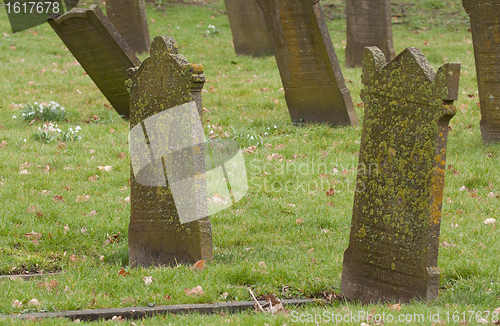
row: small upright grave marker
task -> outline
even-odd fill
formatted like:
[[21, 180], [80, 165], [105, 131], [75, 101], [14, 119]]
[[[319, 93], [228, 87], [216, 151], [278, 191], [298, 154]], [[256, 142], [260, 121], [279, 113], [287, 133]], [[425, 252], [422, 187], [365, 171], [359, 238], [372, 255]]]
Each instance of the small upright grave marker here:
[[391, 14], [391, 5], [390, 0], [347, 0], [346, 5], [346, 32], [347, 36], [345, 54], [347, 68], [362, 67], [364, 51], [365, 46], [375, 46], [382, 50], [388, 61], [395, 57], [395, 51], [393, 45]]
[[140, 61], [132, 52], [125, 41], [120, 35], [102, 12], [97, 5], [91, 5], [89, 9], [83, 9], [75, 8], [60, 17], [48, 20], [51, 26], [103, 94], [119, 114], [128, 119], [130, 108], [130, 99], [125, 84], [128, 68], [140, 65]]
[[106, 0], [106, 15], [116, 29], [125, 40], [131, 49], [137, 53], [149, 52], [150, 40], [144, 0]]
[[255, 56], [260, 56], [272, 54], [272, 47], [262, 10], [256, 0], [225, 0], [226, 9], [231, 29], [235, 51], [237, 54]]
[[437, 75], [418, 48], [408, 48], [387, 64], [384, 54], [376, 47], [365, 48], [362, 81], [364, 85], [362, 96], [365, 106], [365, 114], [359, 159], [360, 167], [358, 171], [349, 246], [345, 252], [341, 285], [341, 293], [348, 299], [357, 299], [365, 303], [384, 301], [408, 302], [413, 299], [432, 299], [437, 297], [439, 285], [439, 271], [437, 267], [439, 232], [444, 185], [448, 123], [457, 111], [452, 102], [457, 98], [461, 64], [448, 63], [438, 69]]
[[[180, 263], [194, 263], [199, 260], [212, 260], [212, 243], [211, 224], [208, 218], [197, 219], [196, 216], [207, 216], [204, 149], [193, 145], [203, 142], [203, 129], [201, 125], [201, 101], [200, 92], [205, 80], [202, 66], [189, 63], [183, 56], [178, 54], [177, 45], [173, 37], [158, 37], [154, 39], [150, 51], [151, 55], [137, 68], [129, 68], [127, 84], [131, 99], [130, 139], [131, 149], [131, 215], [129, 227], [129, 259], [132, 266], [169, 265]], [[190, 197], [180, 202], [174, 200], [176, 191], [175, 184], [190, 188], [183, 197]], [[180, 220], [180, 214], [195, 216], [182, 224]], [[183, 179], [190, 173], [192, 182], [188, 185]]]
[[500, 20], [499, 16], [500, 10], [500, 3], [497, 1], [485, 0], [463, 0], [463, 5], [470, 18], [470, 23], [473, 41], [474, 52], [481, 112], [481, 120], [480, 124], [483, 141], [487, 143], [496, 143], [500, 142]]
[[293, 123], [310, 122], [325, 123], [348, 126], [352, 125], [357, 126], [358, 122], [349, 91], [345, 85], [343, 77], [327, 27], [318, 0], [257, 0], [263, 10], [284, 88], [286, 102]]

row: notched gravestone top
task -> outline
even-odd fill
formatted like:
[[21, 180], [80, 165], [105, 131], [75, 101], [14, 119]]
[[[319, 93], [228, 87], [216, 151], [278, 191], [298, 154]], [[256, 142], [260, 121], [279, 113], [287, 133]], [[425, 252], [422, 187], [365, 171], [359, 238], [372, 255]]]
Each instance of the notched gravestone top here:
[[442, 66], [436, 74], [418, 48], [408, 48], [387, 64], [384, 54], [376, 47], [365, 48], [362, 81], [364, 85], [362, 96], [365, 106], [365, 114], [360, 151], [358, 172], [349, 245], [344, 254], [341, 293], [348, 299], [357, 299], [365, 303], [384, 301], [395, 301], [408, 302], [413, 299], [431, 299], [437, 297], [439, 285], [439, 272], [437, 264], [439, 231], [444, 184], [448, 123], [457, 111], [452, 102], [457, 99], [460, 71], [460, 63], [448, 63]]
[[58, 18], [49, 19], [49, 23], [80, 64], [118, 113], [125, 118], [129, 119], [130, 101], [125, 84], [128, 68], [140, 65], [139, 59], [135, 56], [126, 43], [97, 5], [91, 5], [89, 9], [74, 8]]
[[318, 0], [257, 0], [263, 11], [285, 92], [285, 98], [291, 118], [294, 123], [308, 122], [327, 123], [346, 126], [350, 125], [357, 126], [358, 122], [349, 91], [345, 85], [343, 77], [328, 30]]
[[[201, 92], [205, 79], [202, 65], [190, 64], [183, 55], [178, 54], [178, 46], [173, 38], [158, 36], [153, 40], [150, 51], [150, 57], [144, 60], [140, 67], [128, 69], [129, 78], [126, 83], [131, 99], [131, 144], [142, 144], [143, 151], [131, 156], [132, 166], [147, 166], [135, 175], [131, 168], [131, 215], [129, 227], [129, 258], [132, 266], [169, 265], [180, 263], [194, 263], [199, 260], [212, 260], [212, 242], [211, 225], [209, 219], [205, 218], [181, 224], [171, 187], [168, 183], [167, 176], [176, 162], [186, 162], [197, 171], [196, 175], [202, 175], [205, 168], [203, 149], [188, 146], [203, 140], [203, 129], [201, 125]], [[205, 178], [197, 178], [193, 185], [195, 204], [206, 203], [206, 191], [201, 191], [205, 186]], [[150, 185], [147, 180], [156, 179], [159, 174], [162, 181], [159, 185]], [[164, 155], [168, 150], [177, 151], [177, 155]], [[139, 163], [142, 161], [154, 162], [148, 165]], [[178, 152], [182, 147], [188, 150]], [[178, 144], [180, 140], [187, 144]], [[180, 135], [173, 138], [169, 135]], [[141, 128], [133, 128], [141, 124]]]
[[108, 18], [128, 44], [132, 50], [138, 53], [148, 52], [150, 45], [150, 39], [144, 0], [106, 0], [106, 14]]
[[272, 54], [272, 46], [262, 10], [256, 0], [225, 0], [225, 4], [233, 38], [234, 49], [237, 54], [255, 56], [262, 56]]
[[488, 0], [463, 0], [463, 5], [470, 18], [478, 86], [480, 100], [481, 120], [480, 124], [483, 141], [487, 143], [496, 143], [500, 142], [500, 2]]
[[391, 6], [390, 0], [348, 0], [346, 3], [346, 32], [347, 36], [345, 53], [346, 59], [346, 67], [350, 68], [361, 67], [363, 62], [364, 48], [367, 46], [376, 46], [382, 51], [389, 60], [395, 57], [395, 50], [393, 46]]

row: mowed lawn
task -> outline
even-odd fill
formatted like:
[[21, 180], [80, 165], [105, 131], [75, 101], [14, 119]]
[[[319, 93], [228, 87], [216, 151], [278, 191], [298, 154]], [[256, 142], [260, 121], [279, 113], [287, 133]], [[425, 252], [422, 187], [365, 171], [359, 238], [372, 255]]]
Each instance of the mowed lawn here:
[[[4, 6], [0, 6], [0, 208], [0, 275], [42, 272], [61, 272], [28, 281], [0, 280], [0, 314], [190, 303], [203, 303], [251, 300], [248, 288], [258, 296], [271, 293], [280, 298], [323, 298], [340, 291], [343, 254], [348, 242], [362, 127], [334, 128], [320, 124], [293, 125], [288, 114], [276, 61], [273, 56], [254, 58], [235, 55], [223, 0], [185, 4], [146, 5], [151, 38], [158, 35], [171, 35], [178, 41], [180, 51], [190, 62], [203, 64], [207, 80], [203, 91], [204, 127], [206, 133], [237, 140], [242, 148], [255, 147], [255, 152], [244, 154], [249, 184], [248, 193], [240, 202], [212, 216], [214, 260], [201, 271], [189, 266], [141, 268], [130, 269], [128, 265], [128, 224], [130, 216], [130, 171], [128, 141], [129, 123], [120, 118], [47, 23], [18, 33], [12, 33]], [[335, 300], [280, 312], [274, 315], [250, 311], [236, 314], [193, 315], [167, 315], [135, 321], [136, 325], [221, 325], [303, 325], [312, 316], [320, 314], [323, 325], [334, 321], [334, 315], [392, 314], [395, 324], [458, 324], [464, 320], [474, 325], [486, 319], [491, 323], [500, 311], [500, 274], [498, 228], [500, 221], [500, 145], [483, 145], [479, 126], [480, 114], [472, 40], [468, 18], [458, 0], [409, 2], [392, 2], [394, 43], [397, 54], [407, 47], [419, 47], [435, 69], [447, 62], [462, 63], [457, 113], [450, 124], [438, 267], [441, 271], [440, 294], [436, 301], [396, 305], [364, 305]], [[362, 88], [360, 68], [345, 70], [344, 50], [346, 39], [343, 0], [322, 2], [335, 50], [362, 126], [364, 107], [359, 95]], [[62, 133], [50, 133], [50, 141], [42, 135], [43, 121], [24, 120], [22, 114], [28, 104], [56, 102], [66, 109], [64, 120], [52, 122]], [[0, 320], [0, 324], [66, 325], [67, 320], [21, 321]], [[63, 139], [62, 132], [78, 128], [79, 140]], [[187, 291], [201, 285], [203, 293], [194, 295]], [[361, 325], [358, 318], [342, 324]], [[121, 324], [103, 321], [95, 324]]]

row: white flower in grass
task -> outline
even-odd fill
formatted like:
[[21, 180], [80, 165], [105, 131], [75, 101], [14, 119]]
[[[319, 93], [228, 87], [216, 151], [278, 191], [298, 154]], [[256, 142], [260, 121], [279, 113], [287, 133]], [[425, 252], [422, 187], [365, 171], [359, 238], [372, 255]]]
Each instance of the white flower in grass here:
[[13, 119], [16, 119], [17, 117], [15, 115], [11, 118]]

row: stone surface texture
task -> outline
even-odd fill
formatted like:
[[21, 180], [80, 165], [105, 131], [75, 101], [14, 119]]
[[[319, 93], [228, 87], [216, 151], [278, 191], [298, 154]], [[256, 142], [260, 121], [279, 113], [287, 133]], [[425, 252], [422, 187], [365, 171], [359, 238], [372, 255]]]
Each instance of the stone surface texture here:
[[123, 39], [97, 5], [91, 5], [89, 9], [74, 8], [58, 18], [48, 20], [51, 26], [106, 98], [120, 115], [128, 119], [130, 112], [130, 99], [125, 84], [128, 68], [140, 65], [140, 61], [134, 54]]
[[460, 73], [460, 63], [448, 63], [440, 67], [437, 74], [417, 48], [408, 48], [387, 64], [384, 54], [376, 47], [365, 48], [362, 79], [364, 86], [362, 93], [365, 110], [349, 246], [345, 252], [341, 285], [341, 293], [348, 299], [357, 299], [365, 303], [384, 301], [407, 302], [413, 299], [432, 299], [437, 297], [439, 285], [439, 271], [437, 267], [439, 233], [444, 186], [448, 124], [456, 112], [453, 102], [457, 98]]
[[339, 126], [357, 126], [358, 122], [349, 91], [345, 85], [344, 80], [327, 27], [318, 0], [257, 0], [263, 11], [284, 88], [286, 101], [292, 122], [297, 123], [307, 122], [326, 123]]
[[496, 143], [500, 142], [500, 1], [484, 0], [463, 0], [463, 5], [470, 18], [470, 23], [473, 40], [474, 53], [480, 101], [481, 119], [480, 125], [483, 141], [486, 143]]
[[272, 46], [267, 29], [262, 10], [256, 0], [225, 0], [226, 9], [232, 33], [235, 52], [240, 55], [261, 56], [272, 54]]
[[382, 51], [389, 61], [396, 56], [393, 44], [391, 13], [391, 4], [390, 0], [347, 0], [346, 5], [346, 36], [347, 34], [345, 54], [347, 68], [361, 67], [363, 62], [364, 50], [365, 46], [376, 46]]
[[108, 18], [128, 44], [133, 51], [137, 53], [149, 52], [150, 42], [150, 38], [147, 20], [144, 0], [106, 0], [106, 14]]
[[[129, 259], [132, 266], [173, 265], [180, 263], [194, 263], [199, 260], [212, 260], [212, 237], [210, 219], [206, 218], [183, 224], [180, 223], [172, 193], [165, 174], [168, 163], [166, 158], [162, 165], [166, 186], [146, 186], [138, 182], [131, 170], [131, 215], [129, 227]], [[158, 36], [153, 41], [150, 51], [150, 57], [144, 60], [140, 67], [128, 69], [129, 77], [127, 84], [131, 98], [131, 112], [130, 125], [131, 129], [146, 119], [166, 110], [194, 101], [198, 104], [198, 114], [196, 118], [201, 120], [201, 92], [205, 79], [202, 65], [190, 64], [185, 57], [179, 54], [176, 41], [171, 37]], [[194, 130], [183, 130], [187, 128], [176, 121], [161, 121], [162, 125], [156, 127], [160, 132], [164, 128], [176, 128], [179, 132], [187, 135], [194, 134]], [[148, 139], [148, 145], [153, 148], [152, 142], [158, 140]], [[140, 159], [132, 156], [131, 160]], [[191, 124], [184, 125], [189, 129]], [[200, 164], [205, 168], [204, 161]]]

